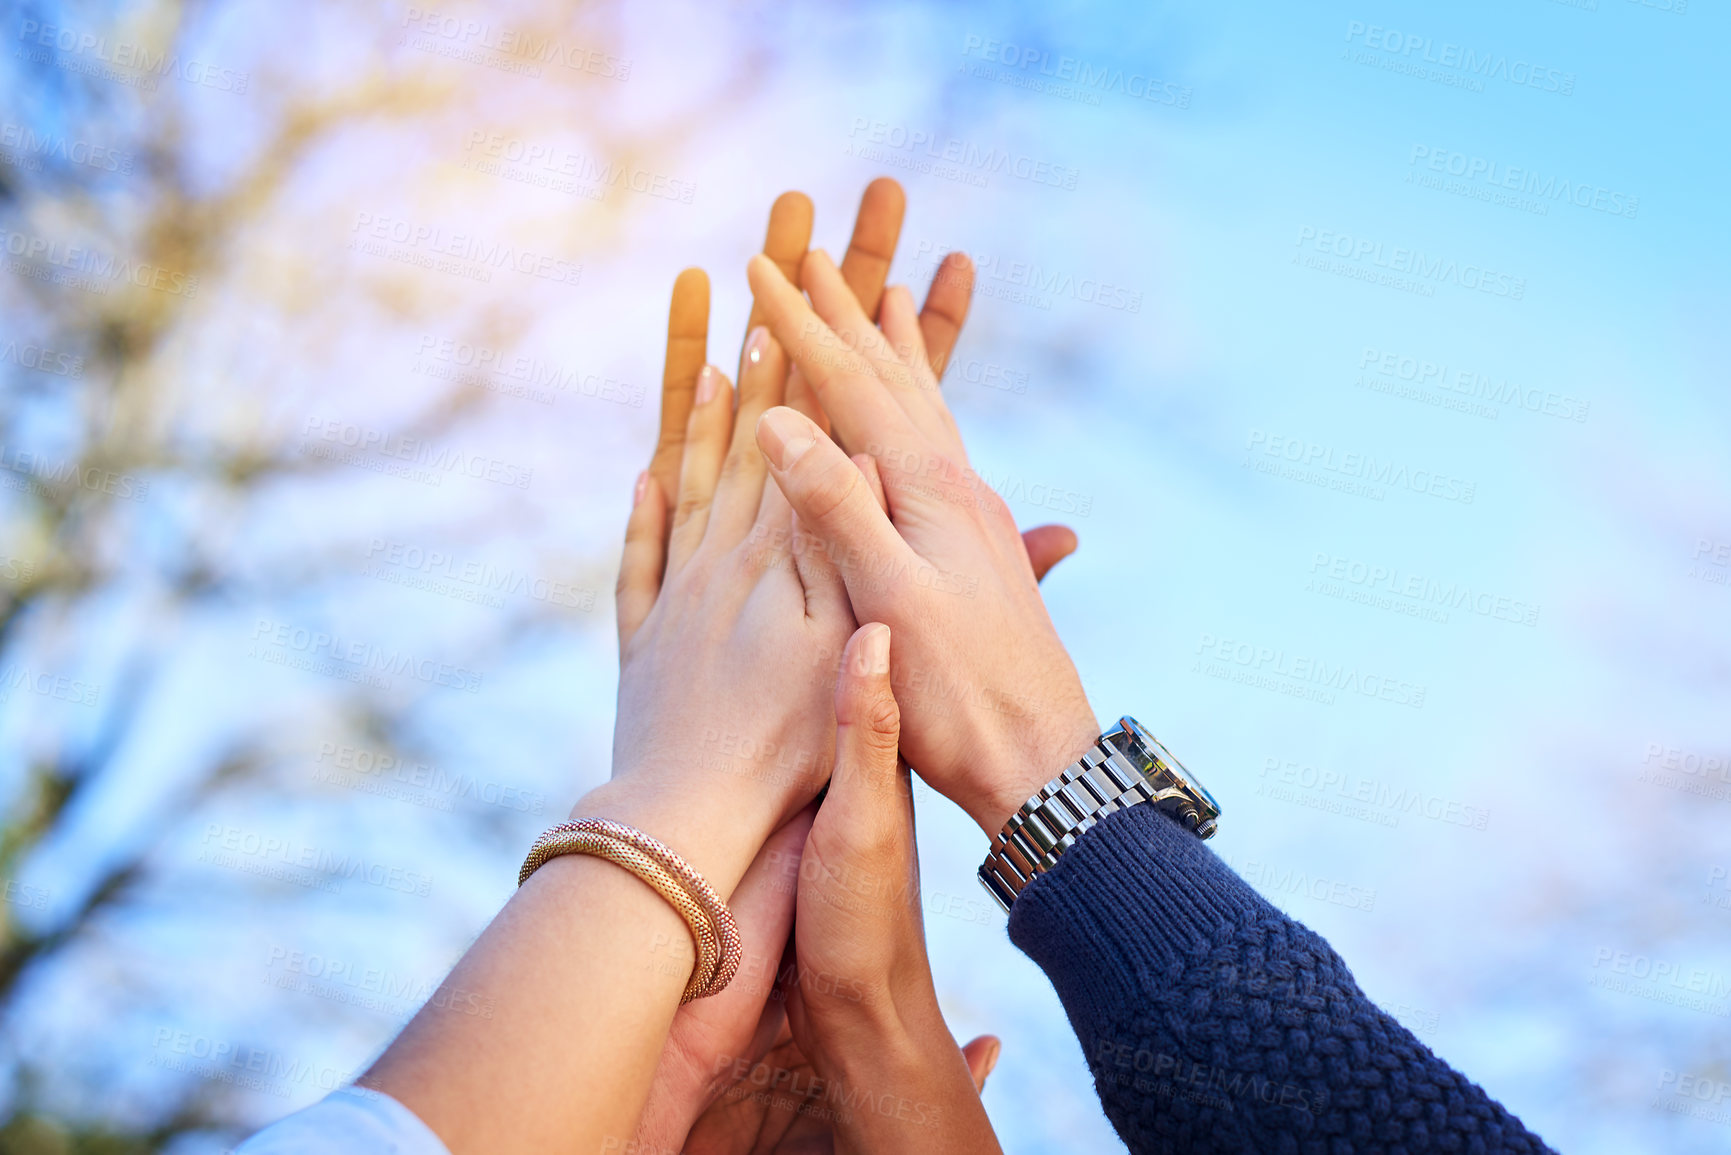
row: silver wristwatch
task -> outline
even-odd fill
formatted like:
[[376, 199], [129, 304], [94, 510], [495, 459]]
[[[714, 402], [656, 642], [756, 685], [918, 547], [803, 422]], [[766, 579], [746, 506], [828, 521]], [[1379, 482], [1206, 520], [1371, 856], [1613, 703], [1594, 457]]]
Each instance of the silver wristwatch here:
[[1023, 888], [1036, 876], [1050, 869], [1069, 847], [1106, 815], [1137, 804], [1154, 803], [1204, 840], [1216, 832], [1220, 808], [1211, 795], [1180, 762], [1130, 716], [1122, 717], [1118, 726], [1101, 735], [1093, 747], [1023, 804], [993, 841], [991, 851], [979, 869], [979, 880], [1007, 912]]

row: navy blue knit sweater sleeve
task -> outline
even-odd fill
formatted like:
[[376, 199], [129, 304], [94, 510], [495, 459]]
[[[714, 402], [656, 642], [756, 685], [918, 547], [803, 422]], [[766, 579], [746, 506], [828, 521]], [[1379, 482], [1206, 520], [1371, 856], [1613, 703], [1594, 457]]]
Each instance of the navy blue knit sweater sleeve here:
[[1301, 1154], [1546, 1152], [1550, 1149], [1482, 1089], [1446, 1064], [1361, 992], [1343, 961], [1321, 937], [1269, 905], [1201, 842], [1153, 807], [1141, 805], [1110, 816], [1063, 855], [1054, 869], [1030, 884], [1013, 904], [1009, 935], [1051, 978], [1080, 1041], [1107, 1116], [1134, 1153], [1248, 1152]]

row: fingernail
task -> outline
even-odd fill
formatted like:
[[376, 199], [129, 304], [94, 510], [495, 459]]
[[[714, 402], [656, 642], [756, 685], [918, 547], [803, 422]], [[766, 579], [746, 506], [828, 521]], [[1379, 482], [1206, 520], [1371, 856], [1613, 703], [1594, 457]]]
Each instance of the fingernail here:
[[778, 469], [786, 471], [816, 442], [810, 435], [810, 423], [793, 410], [782, 407], [767, 410], [759, 421], [760, 442]]
[[754, 364], [760, 363], [767, 349], [768, 331], [766, 327], [760, 325], [752, 329], [748, 337], [746, 358], [749, 363]]
[[982, 1090], [985, 1081], [994, 1070], [1001, 1054], [1002, 1046], [1001, 1042], [994, 1041], [989, 1052], [984, 1064], [984, 1069], [981, 1079]]
[[715, 397], [718, 385], [718, 372], [711, 366], [706, 364], [700, 372], [697, 381], [695, 395], [695, 404], [700, 405], [706, 404]]
[[875, 624], [868, 627], [860, 639], [858, 673], [865, 675], [881, 675], [889, 672], [890, 628], [882, 624]]
[[649, 474], [646, 470], [638, 475], [635, 484], [632, 504], [634, 509], [641, 504], [646, 492]]

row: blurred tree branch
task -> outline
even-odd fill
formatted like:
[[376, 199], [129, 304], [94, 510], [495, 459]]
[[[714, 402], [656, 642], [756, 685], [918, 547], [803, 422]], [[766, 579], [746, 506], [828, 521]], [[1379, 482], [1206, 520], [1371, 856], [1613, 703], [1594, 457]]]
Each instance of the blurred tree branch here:
[[[197, 436], [185, 389], [188, 337], [207, 328], [214, 302], [293, 317], [297, 303], [246, 298], [253, 243], [294, 200], [298, 178], [356, 128], [387, 129], [414, 141], [416, 128], [468, 107], [476, 86], [497, 80], [442, 59], [391, 56], [383, 33], [364, 67], [308, 81], [306, 61], [267, 50], [254, 83], [244, 161], [215, 180], [200, 164], [200, 134], [211, 131], [174, 78], [149, 92], [20, 54], [21, 118], [65, 135], [97, 137], [135, 159], [128, 173], [97, 172], [49, 154], [39, 165], [0, 163], [0, 224], [15, 232], [97, 245], [130, 261], [198, 279], [198, 296], [158, 291], [122, 279], [98, 294], [57, 283], [29, 260], [9, 262], [0, 297], [14, 335], [81, 357], [79, 374], [54, 375], [14, 362], [0, 396], [0, 538], [0, 671], [83, 670], [97, 663], [96, 607], [126, 597], [151, 628], [127, 637], [89, 724], [36, 709], [38, 745], [20, 751], [21, 767], [0, 822], [0, 883], [13, 884], [63, 833], [132, 742], [157, 701], [185, 613], [272, 602], [296, 591], [351, 578], [340, 543], [321, 543], [294, 558], [295, 573], [262, 577], [237, 567], [220, 537], [199, 535], [197, 516], [166, 517], [155, 503], [166, 491], [197, 509], [254, 508], [271, 488], [335, 475], [336, 463], [294, 452], [264, 420]], [[0, 904], [0, 1020], [12, 1019], [30, 978], [143, 894], [159, 830], [142, 830], [136, 844], [112, 847], [74, 894], [58, 894], [47, 918], [20, 919], [12, 904]], [[219, 1090], [192, 1080], [149, 1130], [133, 1136], [88, 1123], [59, 1121], [39, 1097], [43, 1073], [14, 1053], [11, 1099], [0, 1099], [0, 1151], [150, 1151], [186, 1130], [223, 1125]], [[241, 733], [158, 802], [164, 815], [190, 816], [227, 790], [254, 781], [273, 759], [270, 734]], [[704, 118], [682, 114], [660, 125], [619, 123], [601, 113], [583, 118], [601, 153], [623, 164], [642, 164], [692, 142]], [[221, 7], [163, 2], [127, 16], [128, 34], [159, 51], [192, 55]], [[403, 720], [418, 702], [343, 684], [344, 718], [351, 731], [398, 750], [415, 741]], [[429, 395], [392, 431], [416, 439], [442, 436], [494, 398], [457, 381]], [[558, 613], [542, 602], [504, 609], [468, 658], [505, 655], [542, 635]], [[746, 50], [705, 113], [720, 116], [761, 87], [768, 62], [760, 43]], [[602, 240], [622, 235], [616, 220], [634, 207], [614, 196], [579, 206]], [[261, 366], [256, 377], [222, 382], [237, 403], [262, 413], [274, 387]], [[150, 482], [152, 501], [132, 502], [85, 481], [92, 473]], [[577, 16], [532, 3], [515, 15], [524, 29], [568, 28]], [[480, 325], [520, 328], [523, 315], [500, 302], [486, 305]], [[474, 536], [499, 534], [497, 514], [462, 518]], [[19, 449], [46, 454], [56, 467], [39, 472], [20, 464]], [[605, 100], [582, 89], [585, 104]]]

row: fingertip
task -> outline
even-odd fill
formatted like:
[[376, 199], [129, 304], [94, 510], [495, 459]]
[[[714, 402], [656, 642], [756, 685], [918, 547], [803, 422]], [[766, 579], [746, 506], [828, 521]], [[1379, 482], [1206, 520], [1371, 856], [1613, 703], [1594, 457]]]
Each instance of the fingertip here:
[[787, 406], [776, 406], [765, 411], [758, 419], [755, 433], [758, 446], [775, 469], [784, 471], [815, 442], [816, 429], [812, 422], [797, 411]]
[[814, 206], [809, 196], [797, 190], [788, 190], [779, 195], [773, 203], [771, 211], [774, 218], [803, 219], [809, 222], [814, 216]]
[[1070, 527], [1060, 524], [1049, 524], [1035, 527], [1023, 533], [1021, 538], [1036, 580], [1041, 581], [1061, 561], [1075, 552], [1079, 544], [1078, 536]]
[[[905, 285], [898, 284], [887, 287], [884, 292], [879, 311], [880, 324], [888, 337], [892, 329], [904, 339], [901, 344], [907, 343], [918, 331], [918, 310], [911, 292]], [[913, 350], [897, 347], [895, 352], [904, 357], [911, 356]]]
[[835, 694], [837, 722], [853, 738], [838, 746], [838, 767], [849, 762], [848, 751], [863, 739], [871, 749], [893, 748], [899, 735], [899, 712], [890, 683], [891, 634], [888, 625], [870, 621], [856, 629], [844, 649]]
[[760, 283], [766, 285], [773, 285], [776, 280], [787, 281], [780, 269], [772, 258], [761, 252], [753, 254], [747, 261], [747, 277], [754, 290], [758, 289]]
[[851, 666], [855, 674], [864, 678], [871, 679], [887, 676], [890, 666], [891, 630], [886, 624], [873, 622], [863, 625], [855, 633], [853, 637]]
[[995, 1068], [1001, 1054], [1002, 1046], [1001, 1041], [994, 1035], [982, 1035], [971, 1040], [960, 1049], [975, 1083], [977, 1091], [983, 1090], [986, 1080]]
[[868, 185], [866, 191], [866, 196], [877, 198], [892, 198], [896, 201], [905, 204], [905, 191], [898, 181], [888, 176], [880, 176], [871, 181]]
[[714, 366], [706, 363], [699, 372], [695, 388], [694, 407], [691, 419], [695, 423], [698, 413], [698, 409], [714, 400], [722, 391], [731, 389], [731, 385], [724, 374]]

